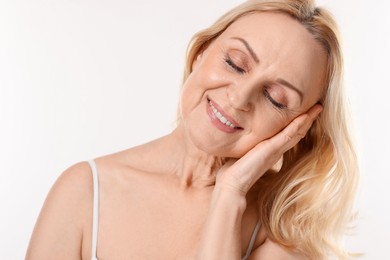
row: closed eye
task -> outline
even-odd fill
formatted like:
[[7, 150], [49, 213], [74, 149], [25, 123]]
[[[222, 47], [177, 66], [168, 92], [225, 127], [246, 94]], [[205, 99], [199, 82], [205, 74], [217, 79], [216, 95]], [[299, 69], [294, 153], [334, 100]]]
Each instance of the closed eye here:
[[274, 99], [272, 98], [267, 89], [264, 89], [264, 95], [271, 103], [273, 105], [277, 108], [279, 109], [283, 109], [287, 108], [287, 106], [278, 102]]
[[245, 74], [247, 72], [244, 69], [235, 64], [229, 56], [226, 56], [224, 60], [225, 60], [226, 64], [228, 64], [232, 69], [241, 74]]

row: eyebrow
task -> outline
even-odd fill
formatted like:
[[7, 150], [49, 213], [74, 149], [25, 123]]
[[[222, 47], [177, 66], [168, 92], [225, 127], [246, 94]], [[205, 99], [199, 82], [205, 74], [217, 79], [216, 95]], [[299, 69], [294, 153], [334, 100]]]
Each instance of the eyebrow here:
[[303, 95], [302, 91], [301, 91], [296, 87], [287, 81], [283, 79], [279, 78], [275, 81], [293, 90], [299, 95], [300, 99], [300, 103], [302, 103], [303, 99]]
[[258, 57], [251, 47], [246, 40], [243, 39], [239, 37], [232, 37], [232, 39], [238, 40], [243, 43], [246, 48], [256, 63], [259, 63], [259, 59]]

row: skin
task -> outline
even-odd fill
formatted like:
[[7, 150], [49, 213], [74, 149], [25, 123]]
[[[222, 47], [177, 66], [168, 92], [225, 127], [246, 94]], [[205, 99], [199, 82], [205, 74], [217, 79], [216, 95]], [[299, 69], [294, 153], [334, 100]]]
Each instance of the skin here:
[[[322, 109], [317, 103], [322, 93], [326, 62], [326, 57], [321, 47], [302, 25], [286, 15], [273, 13], [257, 13], [243, 17], [235, 22], [194, 60], [193, 71], [183, 86], [181, 102], [182, 120], [173, 132], [152, 142], [111, 155], [96, 159], [100, 185], [100, 215], [98, 246], [98, 259], [239, 259], [244, 255], [258, 218], [256, 198], [259, 191], [255, 183], [281, 156], [304, 136]], [[87, 259], [91, 257], [92, 189], [91, 170], [85, 162], [74, 165], [62, 174], [49, 193], [39, 217], [31, 239], [26, 259]], [[268, 239], [265, 230], [261, 229], [256, 239], [250, 259], [303, 259], [302, 255], [288, 250]], [[206, 109], [210, 98], [227, 114], [239, 123], [240, 129], [231, 133], [223, 132], [212, 123]], [[280, 83], [280, 78], [297, 87], [298, 92]], [[231, 158], [221, 168], [218, 162], [220, 157]], [[252, 55], [242, 40], [248, 44], [257, 58]], [[283, 104], [283, 108], [275, 107], [275, 102]]]

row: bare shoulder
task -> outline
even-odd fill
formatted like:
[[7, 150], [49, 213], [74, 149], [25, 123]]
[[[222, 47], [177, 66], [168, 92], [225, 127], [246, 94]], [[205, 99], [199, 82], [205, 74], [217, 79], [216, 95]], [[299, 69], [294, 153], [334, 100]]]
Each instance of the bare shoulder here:
[[99, 174], [103, 178], [109, 178], [110, 180], [114, 180], [126, 173], [127, 177], [134, 178], [142, 177], [141, 179], [146, 176], [150, 177], [149, 173], [158, 173], [164, 170], [164, 162], [161, 166], [161, 156], [163, 154], [156, 144], [159, 140], [154, 140], [147, 143], [132, 147], [122, 151], [96, 158], [96, 162]]
[[263, 259], [284, 260], [307, 260], [307, 258], [302, 254], [298, 252], [291, 250], [288, 249], [267, 238], [264, 243], [255, 249], [254, 250], [250, 256], [250, 260]]
[[70, 167], [62, 173], [51, 188], [45, 201], [37, 221], [31, 238], [29, 247], [26, 255], [26, 259], [61, 259], [61, 257], [68, 259], [81, 259], [83, 232], [85, 232], [86, 223], [91, 216], [92, 212], [92, 207], [93, 191], [91, 170], [87, 162], [80, 162]]

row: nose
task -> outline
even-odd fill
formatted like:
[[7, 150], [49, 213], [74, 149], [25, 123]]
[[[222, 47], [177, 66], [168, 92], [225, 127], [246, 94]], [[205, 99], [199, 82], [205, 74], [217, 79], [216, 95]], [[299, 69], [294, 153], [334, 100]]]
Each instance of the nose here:
[[253, 105], [254, 99], [258, 97], [257, 96], [255, 92], [253, 87], [247, 85], [247, 86], [237, 84], [231, 85], [226, 88], [226, 95], [227, 95], [230, 106], [238, 110], [241, 110], [246, 112], [250, 111]]

